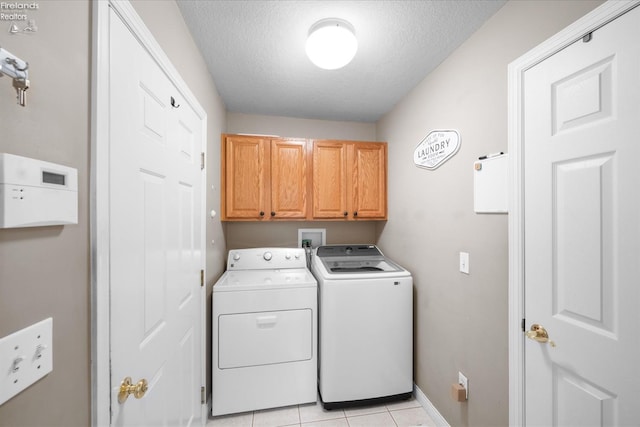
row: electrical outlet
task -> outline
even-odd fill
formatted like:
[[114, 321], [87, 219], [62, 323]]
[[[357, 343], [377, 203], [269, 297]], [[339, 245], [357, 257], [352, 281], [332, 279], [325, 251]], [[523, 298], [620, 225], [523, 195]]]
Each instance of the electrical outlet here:
[[459, 371], [458, 376], [459, 376], [458, 383], [464, 387], [466, 395], [466, 399], [468, 400], [469, 396], [469, 383], [467, 377], [465, 376], [460, 372]]
[[465, 252], [460, 252], [459, 255], [459, 268], [460, 272], [467, 274], [469, 274], [469, 254]]

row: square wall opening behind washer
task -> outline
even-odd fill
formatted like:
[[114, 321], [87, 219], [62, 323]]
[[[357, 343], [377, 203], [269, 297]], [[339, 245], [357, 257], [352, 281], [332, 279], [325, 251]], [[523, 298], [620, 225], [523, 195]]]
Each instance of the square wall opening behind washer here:
[[304, 244], [310, 241], [312, 248], [316, 248], [320, 246], [326, 245], [326, 229], [322, 228], [312, 228], [308, 229], [298, 229], [298, 247], [304, 247]]

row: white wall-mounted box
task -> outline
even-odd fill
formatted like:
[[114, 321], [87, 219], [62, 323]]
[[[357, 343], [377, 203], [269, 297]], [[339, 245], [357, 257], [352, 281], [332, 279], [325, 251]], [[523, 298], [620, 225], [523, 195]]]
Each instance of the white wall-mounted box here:
[[57, 164], [0, 152], [0, 228], [10, 228], [74, 224], [78, 224], [78, 192], [77, 169]]
[[307, 240], [311, 240], [311, 245], [314, 249], [322, 245], [326, 245], [326, 229], [316, 228], [311, 229], [298, 229], [298, 247], [303, 247], [303, 241]]
[[477, 213], [508, 213], [508, 154], [499, 153], [499, 155], [485, 156], [474, 163], [474, 211]]

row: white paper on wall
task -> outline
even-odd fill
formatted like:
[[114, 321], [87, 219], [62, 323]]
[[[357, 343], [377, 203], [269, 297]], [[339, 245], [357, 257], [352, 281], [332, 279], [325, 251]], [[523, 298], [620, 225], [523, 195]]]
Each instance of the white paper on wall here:
[[491, 156], [474, 162], [474, 211], [477, 213], [508, 213], [508, 154], [499, 154], [501, 155]]

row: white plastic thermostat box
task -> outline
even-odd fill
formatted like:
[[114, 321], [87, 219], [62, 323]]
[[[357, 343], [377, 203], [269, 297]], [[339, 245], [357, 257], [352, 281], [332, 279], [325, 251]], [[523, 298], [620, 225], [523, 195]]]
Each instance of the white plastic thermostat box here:
[[61, 165], [0, 152], [0, 228], [10, 228], [74, 224], [78, 224], [78, 192], [77, 169]]

